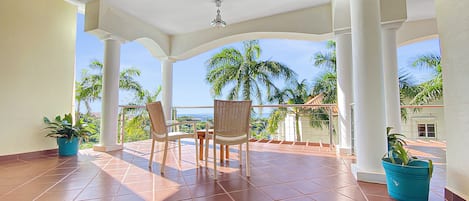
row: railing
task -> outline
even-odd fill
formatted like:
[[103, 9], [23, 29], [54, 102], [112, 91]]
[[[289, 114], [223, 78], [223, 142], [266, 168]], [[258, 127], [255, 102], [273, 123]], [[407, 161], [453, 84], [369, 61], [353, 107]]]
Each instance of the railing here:
[[[324, 128], [313, 128], [303, 124], [306, 118], [302, 116], [302, 127], [300, 132], [303, 137], [299, 139], [303, 143], [316, 143], [320, 145], [324, 144], [325, 146], [329, 145], [333, 146], [338, 143], [338, 138], [336, 130], [338, 118], [333, 109], [337, 105], [331, 104], [279, 104], [275, 105], [254, 105], [252, 106], [257, 113], [252, 118], [253, 125], [260, 122], [262, 127], [267, 125], [266, 119], [273, 109], [286, 108], [308, 108], [317, 109], [322, 108], [322, 110], [315, 110], [316, 114], [325, 117], [321, 122], [317, 123], [324, 126]], [[402, 120], [402, 128], [403, 132], [412, 138], [417, 138], [415, 133], [418, 133], [416, 122], [418, 123], [419, 119], [426, 119], [433, 118], [437, 127], [444, 124], [440, 121], [443, 117], [443, 105], [405, 105], [400, 107], [407, 109], [408, 114], [407, 121]], [[132, 135], [135, 133], [126, 133], [126, 128], [129, 128], [129, 122], [138, 115], [148, 117], [144, 106], [129, 105], [120, 106], [120, 118], [119, 143], [146, 139], [150, 139], [150, 128], [148, 119], [140, 125], [143, 129], [137, 132], [145, 131], [144, 136], [136, 137]], [[197, 130], [205, 127], [205, 121], [212, 121], [213, 106], [177, 106], [172, 108], [172, 120], [183, 117], [179, 114], [193, 114], [192, 120], [199, 121]], [[280, 126], [276, 133], [266, 133], [267, 138], [262, 138], [258, 135], [256, 140], [288, 143], [298, 141], [295, 137], [286, 137], [287, 128]], [[290, 127], [289, 134], [295, 136], [297, 131]], [[262, 109], [265, 113], [261, 116], [257, 109]], [[354, 146], [353, 141], [355, 137], [352, 130], [352, 150]], [[266, 129], [264, 128], [252, 128], [255, 129]], [[351, 129], [353, 130], [353, 120]], [[284, 126], [286, 122], [282, 122]], [[283, 129], [283, 134], [280, 130]]]
[[[255, 115], [252, 115], [252, 125], [262, 124], [252, 128], [252, 132], [257, 133], [257, 140], [284, 142], [290, 143], [291, 141], [296, 142], [301, 141], [304, 143], [316, 143], [320, 145], [328, 146], [332, 148], [337, 140], [335, 133], [335, 125], [337, 125], [337, 119], [333, 113], [333, 108], [337, 106], [334, 104], [279, 104], [277, 105], [252, 105]], [[280, 121], [283, 123], [282, 132], [280, 127], [275, 134], [266, 132], [267, 120], [268, 115], [275, 109], [290, 108], [290, 110], [299, 108], [303, 109], [303, 113], [300, 113], [301, 118], [300, 139], [296, 139], [297, 133], [296, 127], [287, 127], [285, 121]], [[144, 106], [130, 105], [120, 105], [120, 127], [118, 139], [120, 143], [136, 140], [143, 140], [142, 136], [136, 138], [132, 136], [132, 133], [126, 133], [126, 128], [131, 120], [140, 116], [144, 116], [148, 117]], [[201, 121], [198, 125], [198, 129], [202, 129], [206, 121], [212, 121], [213, 106], [178, 106], [172, 108], [172, 119], [181, 118], [180, 114], [189, 114], [194, 113], [191, 120]], [[308, 121], [305, 111], [309, 111], [308, 115], [315, 115], [323, 117], [316, 119], [315, 125], [322, 125], [328, 129], [312, 127], [309, 124], [305, 125], [305, 121]], [[148, 119], [142, 121], [147, 125], [142, 125], [146, 131], [145, 138], [150, 140], [149, 123]], [[269, 136], [267, 139], [259, 138], [261, 132]], [[200, 112], [206, 110], [205, 115], [200, 115]], [[295, 125], [297, 122], [289, 122]], [[288, 139], [286, 131], [289, 135]], [[202, 116], [205, 118], [200, 118]]]

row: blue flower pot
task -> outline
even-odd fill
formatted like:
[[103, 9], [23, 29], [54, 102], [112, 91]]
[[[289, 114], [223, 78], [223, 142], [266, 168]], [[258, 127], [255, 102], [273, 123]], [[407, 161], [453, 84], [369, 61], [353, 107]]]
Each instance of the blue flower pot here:
[[57, 142], [59, 149], [59, 156], [72, 156], [77, 155], [79, 148], [79, 138], [74, 137], [69, 142], [67, 138], [57, 138]]
[[[429, 163], [425, 161], [420, 161], [416, 160], [409, 163], [407, 167], [399, 164], [393, 164], [389, 158], [385, 158], [381, 161], [385, 171], [388, 192], [391, 197], [397, 200], [404, 201], [404, 200], [423, 201], [428, 201], [430, 177]], [[399, 161], [397, 158], [394, 160]]]

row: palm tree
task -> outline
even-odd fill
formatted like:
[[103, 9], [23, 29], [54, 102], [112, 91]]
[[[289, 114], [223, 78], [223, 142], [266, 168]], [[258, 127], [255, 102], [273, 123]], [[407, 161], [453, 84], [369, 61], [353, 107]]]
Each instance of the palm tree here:
[[[400, 68], [399, 71], [399, 75], [398, 80], [399, 78], [400, 98], [400, 105], [407, 105], [406, 100], [412, 99], [418, 94], [420, 90], [418, 85], [416, 83], [415, 79], [411, 73], [404, 68]], [[408, 117], [408, 113], [406, 108], [401, 108], [401, 118], [403, 121], [407, 121]]]
[[[317, 67], [322, 67], [328, 70], [323, 74], [317, 79], [316, 79], [311, 91], [311, 95], [314, 97], [323, 94], [322, 103], [325, 104], [332, 104], [337, 103], [337, 83], [336, 60], [336, 45], [335, 41], [329, 40], [326, 46], [326, 51], [322, 52], [315, 53], [314, 57], [314, 65]], [[329, 113], [328, 108], [317, 108], [312, 110], [313, 115], [311, 115], [310, 124], [314, 127], [322, 128], [322, 126], [329, 126]]]
[[[76, 84], [76, 99], [78, 103], [77, 111], [79, 112], [81, 102], [84, 102], [87, 108], [87, 113], [90, 113], [91, 111], [90, 103], [97, 100], [101, 100], [102, 88], [102, 81], [103, 76], [102, 74], [103, 64], [97, 60], [93, 60], [89, 66], [92, 69], [98, 70], [98, 72], [94, 74], [90, 74], [89, 71], [85, 70], [82, 73], [82, 80]], [[137, 97], [143, 98], [144, 92], [141, 85], [134, 79], [141, 74], [139, 70], [135, 68], [126, 68], [128, 69], [123, 69], [120, 73], [119, 88], [124, 90], [131, 91], [136, 93]]]
[[[306, 80], [302, 80], [301, 82], [294, 81], [294, 82], [282, 90], [278, 92], [269, 98], [269, 102], [276, 102], [280, 104], [286, 103], [291, 104], [304, 104], [309, 98], [309, 87]], [[302, 107], [294, 107], [290, 108], [281, 108], [273, 110], [269, 118], [267, 128], [268, 132], [273, 133], [278, 129], [278, 123], [282, 120], [289, 114], [293, 114], [295, 118], [295, 125], [296, 141], [301, 141], [300, 127], [299, 123], [301, 115], [307, 114], [311, 114], [311, 109], [306, 109]]]
[[317, 52], [314, 56], [314, 64], [315, 66], [324, 67], [330, 68], [333, 72], [336, 72], [336, 42], [332, 40], [329, 40], [326, 45], [326, 51], [324, 52]]
[[[334, 41], [328, 41], [326, 46], [327, 50], [326, 52], [319, 52], [315, 54], [314, 59], [314, 65], [320, 67], [326, 67], [329, 71], [323, 74], [320, 78], [316, 80], [316, 84], [313, 86], [312, 95], [316, 96], [320, 94], [324, 94], [323, 103], [328, 104], [332, 104], [337, 103], [337, 83], [336, 60], [336, 53], [335, 49], [336, 45]], [[408, 72], [400, 68], [399, 73], [399, 80], [401, 99], [401, 105], [404, 105], [404, 98], [413, 97], [417, 98], [416, 94], [417, 95], [421, 89], [415, 86], [413, 76]], [[401, 109], [401, 118], [405, 120], [407, 119], [407, 112], [405, 108]], [[319, 115], [317, 120], [328, 120], [328, 115]], [[320, 109], [314, 109], [320, 114], [328, 113], [326, 110]], [[415, 63], [415, 65], [420, 64], [421, 61], [425, 61], [427, 59], [423, 59]], [[313, 125], [321, 126], [321, 124], [315, 124]]]
[[[131, 119], [126, 119], [125, 133], [126, 133], [125, 142], [141, 140], [148, 139], [150, 131], [150, 120], [148, 114], [145, 109], [137, 108], [127, 108], [126, 113], [127, 111], [130, 117], [131, 115]], [[143, 90], [143, 97], [135, 97], [135, 102], [128, 104], [131, 105], [144, 105], [148, 103], [156, 101], [161, 93], [162, 89], [161, 84], [155, 91]]]
[[279, 80], [290, 80], [296, 77], [296, 73], [285, 65], [279, 62], [267, 60], [262, 62], [259, 59], [261, 52], [258, 40], [243, 41], [243, 51], [233, 48], [225, 48], [211, 57], [206, 63], [208, 72], [206, 76], [207, 82], [211, 84], [214, 96], [218, 97], [222, 95], [222, 90], [227, 87], [230, 88], [226, 99], [233, 100], [241, 99], [246, 100], [251, 100], [255, 98], [259, 104], [263, 104], [263, 95], [269, 96], [277, 92], [278, 88], [275, 86], [274, 81]]
[[314, 56], [314, 65], [317, 67], [324, 67], [328, 69], [328, 72], [324, 73], [320, 78], [316, 80], [316, 82], [313, 87], [312, 91], [312, 95], [315, 96], [322, 94], [324, 94], [323, 103], [330, 104], [337, 103], [337, 83], [336, 60], [336, 42], [331, 40], [327, 42], [327, 43], [325, 52], [317, 52]]
[[421, 84], [418, 86], [419, 91], [414, 97], [409, 104], [413, 104], [420, 105], [425, 104], [441, 99], [443, 95], [443, 81], [442, 77], [441, 56], [433, 54], [428, 54], [419, 57], [414, 61], [412, 65], [416, 67], [420, 66], [421, 67], [433, 69], [435, 71], [435, 75], [432, 79]]

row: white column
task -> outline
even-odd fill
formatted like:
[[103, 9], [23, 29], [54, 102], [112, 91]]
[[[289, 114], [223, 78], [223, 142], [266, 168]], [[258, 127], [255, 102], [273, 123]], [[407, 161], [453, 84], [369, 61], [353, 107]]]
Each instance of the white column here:
[[352, 68], [353, 64], [352, 53], [352, 41], [351, 37], [350, 30], [346, 31], [347, 32], [336, 33], [336, 45], [337, 79], [337, 88], [338, 108], [339, 116], [338, 121], [339, 141], [339, 145], [338, 149], [339, 153], [345, 153], [350, 154], [352, 145], [351, 132], [351, 103], [353, 103], [353, 81]]
[[385, 108], [381, 40], [380, 13], [380, 0], [354, 0], [350, 1], [351, 7], [351, 18], [353, 53], [353, 76], [354, 118], [354, 131], [356, 142], [356, 162], [351, 169], [358, 180], [370, 182], [385, 183], [384, 171], [381, 165], [381, 158], [386, 150]]
[[397, 56], [396, 33], [397, 29], [401, 26], [401, 22], [396, 23], [388, 24], [382, 26], [383, 63], [384, 71], [385, 100], [386, 106], [386, 127], [393, 127], [392, 132], [397, 133], [401, 133], [401, 116], [400, 103], [399, 80], [398, 73]]
[[120, 42], [115, 39], [109, 38], [104, 40], [104, 54], [103, 81], [101, 119], [100, 137], [99, 144], [94, 146], [94, 150], [99, 151], [110, 151], [122, 149], [122, 146], [117, 144], [118, 113], [119, 91], [119, 83], [120, 61]]
[[469, 59], [468, 55], [469, 49], [469, 12], [466, 11], [469, 6], [469, 1], [459, 1], [435, 0], [436, 9], [437, 25], [440, 38], [443, 78], [444, 103], [445, 121], [445, 132], [447, 141], [446, 160], [447, 164], [446, 169], [446, 185], [450, 198], [452, 198], [450, 191], [466, 200], [469, 200], [469, 158], [467, 154], [469, 142], [469, 77]]
[[173, 65], [174, 61], [170, 59], [166, 59], [162, 61], [161, 60], [162, 81], [162, 103], [163, 109], [165, 116], [166, 119], [169, 120], [171, 119], [172, 99], [173, 79]]

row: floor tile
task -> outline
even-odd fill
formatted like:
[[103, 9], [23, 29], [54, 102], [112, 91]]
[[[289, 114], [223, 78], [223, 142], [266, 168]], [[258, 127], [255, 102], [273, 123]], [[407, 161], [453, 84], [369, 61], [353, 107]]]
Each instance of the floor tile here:
[[180, 200], [184, 200], [191, 199], [191, 194], [189, 190], [185, 187], [181, 187], [183, 188], [169, 188], [155, 191], [154, 194], [154, 200], [177, 201]]
[[[319, 200], [343, 201], [356, 200], [384, 201], [392, 200], [387, 193], [386, 185], [356, 182], [350, 171], [350, 164], [356, 160], [353, 156], [339, 156], [327, 148], [319, 148], [314, 146], [251, 142], [251, 178], [246, 178], [245, 165], [240, 167], [235, 148], [233, 149], [232, 158], [218, 166], [218, 181], [213, 180], [213, 158], [209, 158], [208, 167], [204, 166], [205, 161], [201, 161], [201, 167], [197, 168], [194, 163], [193, 142], [183, 142], [183, 149], [181, 165], [178, 164], [177, 147], [172, 143], [164, 174], [159, 173], [161, 153], [156, 151], [152, 170], [147, 167], [151, 142], [147, 140], [125, 144], [125, 150], [105, 153], [82, 149], [76, 157], [63, 157], [51, 156], [21, 160], [10, 160], [0, 161], [0, 181], [9, 181], [0, 183], [0, 200], [79, 200], [210, 200], [225, 201], [238, 200], [242, 201], [297, 200]], [[430, 155], [436, 157], [435, 170], [431, 183], [430, 201], [443, 200], [446, 177], [445, 154], [444, 145], [438, 144], [435, 148], [427, 145], [423, 146], [417, 142], [411, 142], [408, 146], [419, 155]]]
[[288, 186], [302, 193], [303, 194], [310, 194], [319, 192], [328, 191], [329, 189], [325, 187], [308, 180], [303, 180], [305, 181], [301, 181], [295, 182], [287, 183]]
[[62, 191], [54, 192], [47, 192], [42, 195], [38, 198], [36, 199], [39, 201], [59, 201], [68, 200], [72, 200], [77, 197], [78, 194], [80, 193], [81, 189], [77, 190]]
[[277, 185], [268, 186], [260, 188], [259, 189], [265, 193], [270, 197], [273, 199], [278, 200], [280, 200], [288, 198], [302, 196], [303, 194], [291, 188], [286, 184], [275, 184]]
[[221, 194], [212, 196], [206, 197], [204, 197], [194, 198], [193, 201], [232, 201], [232, 199], [227, 195], [229, 194]]
[[336, 189], [336, 191], [350, 198], [351, 198], [356, 201], [366, 201], [366, 200], [365, 196], [361, 190], [358, 185], [352, 185], [354, 186], [341, 187], [343, 188]]
[[134, 194], [127, 194], [129, 195], [125, 195], [113, 197], [113, 201], [145, 201], [145, 198], [142, 197], [138, 195]]
[[339, 193], [335, 191], [326, 191], [328, 192], [324, 192], [316, 193], [308, 196], [317, 201], [330, 201], [334, 200], [335, 201], [354, 201], [353, 199]]
[[236, 201], [246, 201], [250, 200], [257, 201], [269, 201], [274, 200], [268, 196], [263, 192], [259, 190], [255, 189], [247, 189], [249, 190], [245, 190], [233, 192], [230, 193], [231, 197]]
[[214, 182], [210, 183], [208, 183], [195, 185], [189, 186], [188, 187], [193, 198], [201, 197], [205, 197], [223, 193], [225, 193], [225, 192], [221, 187], [221, 186]]
[[314, 201], [314, 199], [313, 199], [309, 196], [304, 195], [304, 196], [297, 197], [285, 199], [281, 201]]
[[221, 181], [218, 182], [224, 189], [226, 192], [230, 192], [244, 190], [248, 189], [253, 187], [247, 180], [239, 178], [240, 179], [237, 179]]

